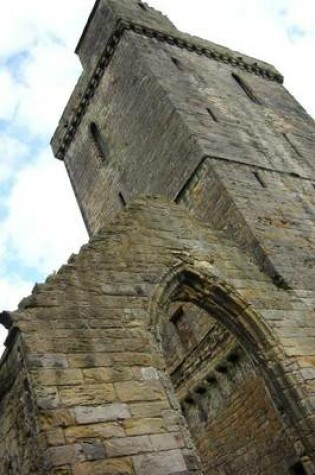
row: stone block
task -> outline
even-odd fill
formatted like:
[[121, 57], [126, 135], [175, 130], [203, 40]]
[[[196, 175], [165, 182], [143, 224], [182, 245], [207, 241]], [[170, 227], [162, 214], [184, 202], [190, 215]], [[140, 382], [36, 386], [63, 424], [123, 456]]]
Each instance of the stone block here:
[[59, 428], [57, 428], [45, 432], [47, 442], [48, 446], [60, 446], [64, 444], [65, 444], [65, 438], [63, 429]]
[[56, 368], [67, 368], [69, 365], [66, 355], [62, 354], [48, 354], [38, 355], [34, 354], [36, 355], [29, 355], [27, 358], [28, 363], [31, 368], [33, 367]]
[[144, 452], [148, 452], [152, 451], [152, 445], [149, 436], [143, 435], [144, 436], [127, 437], [119, 439], [115, 439], [113, 438], [105, 441], [104, 444], [106, 449], [106, 453], [109, 458], [114, 457], [124, 456], [136, 454]]
[[57, 409], [50, 410], [44, 410], [46, 411], [41, 410], [39, 414], [39, 418], [40, 426], [45, 430], [49, 430], [56, 427], [65, 427], [70, 426], [75, 424], [75, 418], [73, 414], [69, 410], [64, 408], [60, 409]]
[[84, 381], [85, 381], [89, 384], [97, 383], [102, 382], [110, 382], [112, 378], [112, 368], [108, 367], [99, 367], [97, 368], [83, 369], [83, 375]]
[[127, 419], [131, 417], [130, 412], [127, 405], [122, 403], [115, 403], [111, 404], [98, 406], [78, 406], [73, 409], [72, 412], [78, 424], [88, 424], [100, 422], [119, 420]]
[[166, 400], [162, 401], [141, 402], [129, 404], [129, 408], [133, 417], [137, 418], [148, 417], [160, 417], [165, 410], [169, 410], [170, 408], [169, 402]]
[[143, 382], [137, 381], [128, 381], [114, 384], [117, 395], [120, 400], [126, 402], [139, 401], [162, 400], [166, 398], [162, 385], [157, 381], [147, 381]]
[[87, 461], [88, 460], [97, 460], [104, 459], [105, 457], [105, 450], [104, 445], [100, 440], [98, 441], [94, 440], [92, 441], [86, 441], [81, 443], [83, 453]]
[[[105, 439], [113, 437], [119, 438], [125, 436], [124, 430], [120, 423], [112, 422], [104, 422], [106, 423], [101, 423], [85, 425], [74, 426], [66, 428], [64, 433], [67, 442], [71, 444], [72, 443], [79, 442], [86, 439], [100, 438]], [[130, 419], [126, 419], [127, 422]]]
[[101, 461], [89, 462], [77, 464], [73, 467], [73, 471], [74, 475], [134, 475], [132, 460], [129, 458], [125, 458], [121, 457], [121, 458], [107, 460]]
[[80, 461], [84, 460], [86, 458], [83, 454], [82, 447], [78, 444], [73, 445], [65, 445], [57, 447], [50, 448], [44, 453], [45, 465], [48, 467], [56, 467], [69, 464], [73, 464]]
[[32, 376], [38, 385], [51, 386], [60, 386], [79, 385], [83, 383], [83, 378], [82, 373], [80, 369], [60, 368], [39, 368], [31, 371]]
[[112, 359], [111, 355], [102, 353], [90, 353], [86, 353], [78, 354], [71, 354], [67, 356], [69, 362], [69, 366], [75, 368], [92, 368], [103, 367], [103, 366], [107, 367], [112, 365]]
[[152, 446], [155, 451], [165, 451], [175, 449], [182, 448], [186, 445], [181, 434], [180, 433], [168, 434], [159, 434], [149, 435]]
[[187, 468], [182, 454], [180, 450], [173, 450], [169, 451], [152, 454], [144, 454], [136, 456], [133, 456], [133, 460], [135, 471], [137, 475], [163, 475], [182, 474], [180, 475], [188, 474]]
[[88, 405], [93, 404], [98, 405], [106, 403], [111, 402], [115, 399], [115, 394], [114, 389], [112, 384], [105, 383], [101, 384], [87, 384], [80, 386], [66, 386], [60, 387], [58, 391], [61, 403], [65, 406]]
[[161, 418], [143, 418], [139, 419], [131, 418], [123, 421], [123, 426], [127, 436], [138, 435], [149, 434], [162, 433], [166, 431], [164, 420]]

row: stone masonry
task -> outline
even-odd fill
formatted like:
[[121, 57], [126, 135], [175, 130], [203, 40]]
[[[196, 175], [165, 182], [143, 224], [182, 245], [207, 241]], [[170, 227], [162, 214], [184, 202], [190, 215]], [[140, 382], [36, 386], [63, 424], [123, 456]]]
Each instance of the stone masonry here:
[[10, 330], [0, 365], [0, 475], [189, 475], [315, 475], [315, 345], [314, 212], [315, 190], [314, 161], [315, 126], [313, 121], [282, 85], [283, 77], [273, 66], [179, 31], [166, 17], [138, 0], [97, 0], [76, 50], [84, 69], [51, 142], [56, 157], [64, 161], [91, 240], [56, 273], [34, 287], [32, 294], [21, 302], [17, 311], [0, 313], [0, 322]]

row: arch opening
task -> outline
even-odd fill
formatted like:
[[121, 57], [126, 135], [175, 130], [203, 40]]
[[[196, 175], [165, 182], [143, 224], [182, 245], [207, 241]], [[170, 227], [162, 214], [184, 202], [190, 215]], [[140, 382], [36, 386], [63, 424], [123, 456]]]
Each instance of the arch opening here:
[[153, 315], [153, 328], [166, 360], [166, 368], [202, 461], [205, 475], [243, 473], [250, 475], [261, 474], [291, 474], [293, 467], [304, 467], [295, 449], [297, 441], [301, 444], [300, 429], [291, 418], [294, 413], [299, 420], [301, 408], [294, 401], [294, 395], [290, 395], [291, 407], [287, 397], [283, 397], [286, 379], [281, 369], [282, 361], [277, 344], [270, 330], [234, 289], [207, 270], [203, 271], [186, 268], [176, 270], [167, 277], [155, 296]]

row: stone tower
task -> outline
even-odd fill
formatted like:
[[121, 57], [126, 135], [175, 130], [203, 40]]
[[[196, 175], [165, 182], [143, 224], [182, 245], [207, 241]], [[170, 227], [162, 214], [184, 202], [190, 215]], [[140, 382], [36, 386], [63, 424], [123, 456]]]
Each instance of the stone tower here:
[[24, 299], [15, 313], [2, 312], [0, 319], [10, 330], [0, 368], [0, 474], [111, 475], [294, 475], [315, 473], [315, 392], [314, 165], [315, 123], [284, 88], [282, 75], [271, 65], [178, 31], [166, 17], [138, 0], [97, 0], [76, 50], [84, 69], [51, 142], [56, 157], [64, 161], [91, 240], [44, 284], [35, 286], [32, 295]]

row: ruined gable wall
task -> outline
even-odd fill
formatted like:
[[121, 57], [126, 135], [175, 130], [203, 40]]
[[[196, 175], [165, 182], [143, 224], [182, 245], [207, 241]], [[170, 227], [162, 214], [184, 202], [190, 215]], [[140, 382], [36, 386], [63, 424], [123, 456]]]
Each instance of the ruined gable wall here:
[[[219, 269], [220, 278], [226, 279], [244, 295], [249, 294], [246, 305], [259, 301], [260, 309], [278, 342], [286, 343], [282, 330], [273, 319], [273, 314], [266, 310], [272, 294], [276, 293], [280, 303], [282, 293], [275, 290], [270, 280], [242, 256], [234, 245], [225, 241], [222, 235], [200, 225], [182, 207], [156, 200], [132, 205], [104, 235], [100, 234], [85, 248], [44, 285], [36, 287], [32, 296], [22, 302], [20, 310], [14, 316], [15, 323], [20, 329], [26, 352], [26, 365], [37, 405], [40, 439], [44, 442], [43, 451], [44, 463], [48, 473], [66, 474], [105, 473], [155, 474], [166, 473], [200, 473], [190, 440], [169, 380], [165, 372], [165, 362], [152, 323], [151, 299], [161, 284], [161, 278], [179, 263], [207, 262]], [[282, 367], [290, 376], [290, 384], [298, 385], [299, 393], [304, 398], [303, 405], [308, 404], [302, 370], [293, 356], [280, 345], [276, 350], [286, 359], [274, 360], [270, 352], [270, 367]], [[293, 407], [299, 409], [301, 429], [305, 426], [307, 415], [302, 411], [300, 401], [295, 400]], [[289, 424], [289, 431], [293, 446], [297, 435]], [[283, 387], [284, 394], [291, 389]]]

